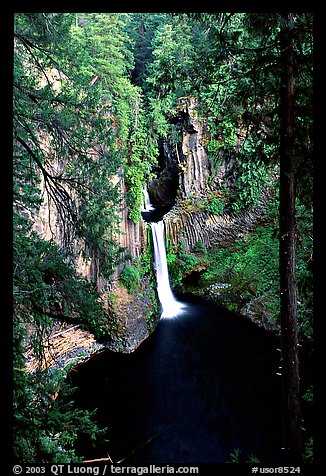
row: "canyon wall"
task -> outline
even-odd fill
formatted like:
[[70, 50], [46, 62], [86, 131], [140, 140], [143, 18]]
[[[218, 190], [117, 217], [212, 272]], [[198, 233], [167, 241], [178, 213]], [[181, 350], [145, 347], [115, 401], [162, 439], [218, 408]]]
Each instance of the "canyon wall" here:
[[[165, 166], [157, 178], [150, 183], [148, 188], [151, 199], [154, 197], [155, 204], [169, 206], [170, 210], [163, 216], [167, 237], [176, 250], [179, 242], [183, 241], [187, 251], [191, 252], [198, 241], [202, 242], [207, 249], [217, 245], [226, 246], [238, 238], [251, 231], [263, 215], [267, 207], [269, 200], [274, 193], [272, 187], [267, 186], [263, 189], [259, 202], [248, 210], [243, 210], [238, 213], [227, 211], [220, 215], [216, 215], [204, 209], [201, 204], [223, 186], [230, 187], [234, 181], [234, 159], [227, 157], [221, 160], [218, 166], [209, 159], [207, 152], [207, 145], [211, 137], [204, 123], [199, 121], [196, 113], [197, 101], [195, 97], [179, 98], [177, 115], [171, 119], [172, 123], [176, 124], [181, 132], [181, 142], [173, 145], [165, 141], [163, 145], [163, 149], [165, 156]], [[178, 176], [177, 187], [173, 186], [172, 178], [173, 174]], [[164, 201], [167, 195], [169, 200]], [[174, 200], [170, 200], [173, 194]]]
[[[77, 272], [82, 276], [95, 283], [96, 287], [99, 292], [105, 292], [110, 290], [114, 281], [119, 275], [128, 259], [123, 260], [127, 253], [132, 259], [137, 258], [139, 259], [142, 252], [146, 251], [147, 239], [146, 224], [142, 218], [137, 224], [128, 218], [129, 209], [123, 199], [120, 211], [120, 216], [119, 231], [115, 234], [114, 238], [120, 247], [126, 249], [126, 252], [121, 254], [121, 264], [119, 264], [115, 273], [108, 279], [104, 279], [101, 275], [99, 260], [94, 254], [92, 249], [86, 245], [82, 239], [72, 235], [70, 246]], [[32, 217], [33, 225], [33, 229], [46, 241], [52, 239], [61, 246], [65, 246], [67, 237], [66, 235], [67, 231], [59, 218], [57, 209], [44, 186], [44, 180], [41, 178], [40, 193], [42, 197], [42, 203], [38, 214]], [[123, 169], [119, 168], [116, 175], [112, 179], [112, 185], [119, 187], [122, 197], [126, 195], [126, 189]], [[62, 173], [63, 163], [54, 163], [52, 173], [57, 174]], [[73, 191], [69, 193], [73, 196]]]
[[267, 208], [270, 199], [273, 194], [273, 190], [269, 188], [265, 188], [262, 193], [259, 203], [247, 210], [243, 210], [238, 213], [233, 213], [227, 212], [220, 215], [216, 215], [210, 212], [201, 210], [188, 212], [185, 204], [177, 203], [164, 217], [165, 229], [170, 242], [176, 250], [180, 241], [184, 242], [186, 251], [192, 252], [195, 246], [198, 242], [202, 242], [207, 250], [213, 246], [227, 246], [237, 239], [245, 235], [253, 229], [262, 217]]
[[211, 167], [205, 147], [209, 140], [209, 135], [205, 125], [197, 119], [196, 109], [198, 104], [197, 98], [192, 97], [178, 99], [178, 115], [176, 119], [179, 122], [182, 133], [182, 139], [181, 146], [176, 147], [176, 156], [179, 172], [179, 187], [177, 195], [178, 199], [188, 198], [193, 195], [198, 196], [202, 192], [209, 188], [208, 182], [212, 172]]
[[198, 121], [196, 112], [197, 100], [195, 97], [187, 97], [178, 99], [178, 112], [176, 116], [171, 118], [171, 122], [175, 124], [180, 134], [179, 140], [172, 143], [168, 139], [164, 140], [161, 147], [160, 160], [162, 170], [159, 172], [157, 178], [148, 183], [148, 191], [152, 202], [155, 206], [170, 207], [174, 205], [176, 200], [184, 199], [199, 194], [208, 188], [208, 183], [211, 176], [211, 165], [208, 159], [205, 147], [209, 139], [208, 133], [204, 124]]
[[[112, 185], [119, 187], [122, 198], [120, 212], [120, 223], [114, 238], [119, 246], [125, 250], [120, 255], [120, 261], [114, 273], [107, 280], [102, 276], [99, 259], [83, 240], [77, 237], [73, 233], [69, 245], [77, 273], [89, 281], [94, 283], [99, 293], [103, 308], [103, 312], [106, 316], [110, 325], [110, 338], [107, 342], [99, 344], [92, 333], [80, 329], [79, 325], [65, 324], [60, 320], [60, 309], [56, 318], [54, 314], [46, 338], [46, 345], [51, 356], [41, 361], [35, 359], [33, 352], [26, 356], [27, 362], [27, 370], [31, 372], [48, 367], [60, 368], [86, 359], [94, 353], [105, 347], [115, 351], [128, 353], [134, 350], [153, 330], [155, 321], [159, 318], [155, 293], [150, 286], [149, 279], [144, 275], [135, 293], [129, 294], [124, 286], [120, 283], [118, 279], [126, 264], [130, 264], [135, 259], [140, 259], [141, 253], [146, 252], [147, 242], [147, 231], [146, 224], [142, 218], [137, 224], [128, 218], [129, 210], [124, 199], [126, 195], [126, 188], [123, 169], [121, 167], [112, 179]], [[46, 241], [53, 239], [60, 246], [65, 246], [67, 242], [67, 228], [59, 218], [57, 208], [51, 199], [41, 177], [40, 190], [42, 201], [38, 214], [29, 217], [33, 223], [33, 229]], [[61, 173], [64, 166], [63, 162], [53, 164], [52, 171], [53, 175]]]

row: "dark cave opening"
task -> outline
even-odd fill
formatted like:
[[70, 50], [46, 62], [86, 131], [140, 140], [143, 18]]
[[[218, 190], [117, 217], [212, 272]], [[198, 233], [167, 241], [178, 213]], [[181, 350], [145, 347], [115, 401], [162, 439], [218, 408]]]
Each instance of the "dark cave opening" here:
[[158, 165], [155, 172], [158, 176], [148, 183], [148, 193], [152, 204], [157, 208], [162, 209], [166, 212], [174, 206], [179, 186], [179, 172], [176, 152], [175, 147], [170, 145], [167, 141], [162, 141], [159, 150]]

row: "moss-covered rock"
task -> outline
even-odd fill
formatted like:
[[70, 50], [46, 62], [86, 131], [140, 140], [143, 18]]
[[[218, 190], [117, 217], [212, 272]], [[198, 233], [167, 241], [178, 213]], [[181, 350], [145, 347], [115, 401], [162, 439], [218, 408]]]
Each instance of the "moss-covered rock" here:
[[116, 351], [129, 353], [136, 349], [151, 333], [155, 328], [160, 316], [159, 317], [156, 295], [149, 282], [148, 277], [142, 277], [140, 282], [134, 292], [130, 293], [122, 283], [118, 281], [115, 282], [108, 296], [108, 302], [110, 310], [111, 320], [111, 340], [105, 346]]

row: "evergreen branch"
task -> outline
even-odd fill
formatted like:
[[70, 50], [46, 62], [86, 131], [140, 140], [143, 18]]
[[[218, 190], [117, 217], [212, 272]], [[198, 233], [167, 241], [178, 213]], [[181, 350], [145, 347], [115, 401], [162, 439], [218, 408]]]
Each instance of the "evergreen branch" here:
[[[74, 184], [84, 188], [91, 192], [95, 193], [95, 190], [89, 186], [73, 177], [64, 177], [62, 173], [58, 175], [52, 175], [46, 170], [41, 162], [36, 155], [28, 145], [19, 136], [15, 138], [22, 144], [29, 154], [35, 161], [40, 168], [43, 174], [49, 179], [53, 181], [61, 181]], [[16, 119], [25, 130], [32, 136], [34, 143], [36, 143], [36, 139], [32, 132], [27, 125], [22, 123]], [[66, 140], [67, 144], [70, 148], [74, 147], [69, 143], [64, 134], [61, 135]], [[81, 153], [81, 151], [77, 149], [72, 149], [77, 153]], [[84, 158], [87, 157], [85, 153]], [[39, 147], [40, 151], [42, 149]]]
[[40, 169], [43, 175], [45, 188], [49, 196], [54, 202], [60, 218], [64, 231], [63, 236], [69, 243], [69, 231], [68, 226], [74, 224], [78, 224], [79, 221], [75, 205], [70, 195], [64, 187], [59, 183], [56, 177], [50, 174], [45, 168], [35, 153], [22, 138], [16, 136], [16, 140], [21, 144], [36, 163]]
[[22, 42], [29, 53], [34, 60], [37, 66], [41, 71], [44, 75], [49, 85], [51, 84], [51, 83], [43, 67], [35, 56], [32, 50], [29, 45], [31, 45], [34, 47], [36, 46], [34, 45], [33, 45], [27, 40], [23, 36], [15, 34], [14, 36], [18, 37]]
[[28, 153], [30, 157], [32, 157], [42, 172], [44, 178], [47, 178], [51, 180], [54, 180], [54, 178], [43, 166], [43, 165], [37, 156], [34, 152], [22, 138], [18, 136], [15, 137], [15, 138], [24, 148]]
[[32, 55], [31, 50], [32, 48], [36, 49], [43, 53], [56, 67], [60, 67], [59, 63], [54, 59], [50, 53], [51, 53], [51, 51], [34, 43], [27, 39], [27, 37], [18, 33], [14, 33], [14, 37], [20, 40]]

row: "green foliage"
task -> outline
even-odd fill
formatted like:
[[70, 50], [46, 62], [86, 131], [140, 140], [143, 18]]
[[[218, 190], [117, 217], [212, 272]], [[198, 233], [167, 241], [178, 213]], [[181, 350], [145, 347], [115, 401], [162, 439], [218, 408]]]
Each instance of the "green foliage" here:
[[[15, 14], [14, 96], [14, 172], [15, 185], [14, 206], [20, 212], [32, 209], [31, 197], [40, 197], [40, 190], [36, 188], [41, 178], [49, 204], [56, 210], [58, 226], [62, 234], [62, 243], [68, 250], [76, 236], [83, 237], [91, 253], [98, 253], [105, 269], [113, 269], [116, 250], [112, 238], [107, 233], [117, 225], [117, 214], [118, 194], [117, 189], [111, 186], [111, 176], [116, 173], [118, 165], [115, 142], [112, 136], [113, 117], [109, 112], [113, 94], [109, 99], [108, 65], [98, 61], [87, 49], [92, 47], [100, 54], [104, 47], [102, 38], [97, 34], [90, 43], [88, 35], [89, 22], [82, 28], [74, 26], [75, 17], [71, 14]], [[105, 74], [106, 80], [98, 80], [89, 88], [90, 81]], [[122, 80], [114, 69], [113, 75], [117, 83]]]
[[234, 449], [231, 453], [228, 461], [226, 462], [229, 463], [240, 463], [240, 458], [241, 450], [239, 449]]
[[99, 301], [99, 294], [94, 288], [93, 284], [75, 274], [74, 264], [68, 262], [66, 253], [56, 244], [52, 241], [45, 242], [35, 232], [31, 231], [26, 236], [22, 236], [19, 229], [20, 220], [15, 227], [13, 239], [13, 263], [14, 269], [13, 284], [14, 306], [14, 319], [15, 325], [22, 325], [28, 323], [40, 331], [32, 335], [32, 341], [34, 346], [38, 347], [42, 345], [38, 335], [52, 324], [51, 316], [56, 316], [68, 322], [75, 322], [80, 323], [87, 329], [94, 333], [98, 338], [107, 336], [109, 331], [104, 313]]
[[149, 75], [147, 79], [148, 83], [158, 92], [160, 97], [164, 97], [170, 92], [178, 88], [181, 96], [187, 95], [187, 88], [190, 87], [190, 73], [192, 66], [191, 60], [194, 46], [191, 40], [191, 31], [189, 23], [185, 21], [184, 15], [180, 14], [180, 18], [169, 17], [165, 23], [159, 26], [153, 39], [153, 49], [152, 53], [154, 60], [149, 66]]
[[[245, 237], [224, 248], [211, 249], [208, 255], [210, 263], [206, 271], [202, 273], [199, 283], [203, 287], [218, 283], [225, 283], [229, 284], [228, 291], [233, 297], [233, 301], [226, 303], [231, 310], [241, 312], [246, 302], [255, 302], [259, 303], [260, 310], [272, 325], [279, 323], [279, 252], [277, 204], [273, 202], [266, 216], [263, 224], [259, 226], [251, 233]], [[312, 232], [309, 214], [302, 205], [298, 205], [298, 218], [297, 225], [298, 233], [296, 262], [298, 307], [297, 317], [300, 338], [311, 340], [313, 333], [313, 305], [312, 274]], [[234, 300], [235, 295], [239, 297], [238, 305]]]
[[[64, 375], [57, 371], [46, 371], [28, 375], [24, 369], [25, 363], [24, 354], [26, 347], [33, 350], [37, 359], [43, 356], [43, 339], [48, 333], [48, 329], [52, 322], [51, 316], [53, 312], [65, 320], [79, 322], [94, 333], [97, 337], [107, 336], [108, 330], [106, 321], [98, 301], [98, 293], [91, 289], [91, 284], [83, 280], [79, 280], [74, 277], [73, 268], [64, 261], [61, 250], [52, 242], [47, 243], [32, 234], [23, 240], [14, 238], [14, 280], [13, 365], [14, 369], [13, 382], [14, 440], [13, 447], [16, 460], [21, 463], [60, 462], [81, 461], [75, 454], [74, 445], [79, 432], [86, 432], [94, 439], [102, 434], [94, 420], [94, 413], [74, 409], [73, 403], [69, 398], [69, 387], [63, 381]], [[60, 390], [61, 398], [55, 400], [53, 396]], [[63, 404], [61, 397], [66, 399]]]
[[304, 463], [313, 463], [314, 461], [314, 448], [313, 437], [311, 436], [307, 441], [304, 446], [304, 451], [302, 457], [302, 459]]
[[178, 247], [178, 254], [177, 252], [178, 260], [178, 266], [180, 266], [183, 273], [183, 274], [187, 274], [191, 272], [193, 268], [199, 261], [199, 259], [195, 256], [187, 252], [186, 250], [184, 241], [181, 240]]
[[[19, 463], [50, 463], [82, 462], [82, 457], [76, 457], [74, 446], [77, 437], [82, 433], [87, 433], [94, 444], [105, 435], [106, 428], [99, 428], [95, 419], [95, 411], [75, 409], [72, 397], [73, 388], [63, 381], [63, 375], [59, 372], [37, 372], [31, 376], [27, 374], [20, 368], [14, 372], [14, 439], [13, 446], [15, 458]], [[61, 392], [58, 399], [57, 392]]]
[[149, 333], [151, 333], [154, 329], [155, 324], [157, 321], [157, 317], [159, 314], [159, 302], [157, 294], [157, 286], [156, 277], [153, 264], [153, 254], [154, 252], [152, 244], [152, 231], [150, 225], [147, 228], [147, 246], [145, 252], [141, 256], [140, 263], [142, 276], [146, 276], [149, 280], [149, 283], [151, 290], [149, 298], [150, 297], [152, 304], [152, 309], [148, 310], [147, 321], [146, 320]]
[[[230, 201], [234, 211], [256, 204], [262, 187], [270, 181], [270, 173], [277, 172], [279, 139], [279, 79], [280, 75], [279, 52], [279, 33], [282, 19], [279, 14], [271, 13], [223, 13], [183, 14], [164, 15], [162, 23], [153, 37], [153, 61], [149, 64], [147, 82], [151, 87], [148, 94], [156, 119], [153, 123], [164, 137], [168, 136], [166, 120], [177, 113], [175, 107], [178, 97], [193, 95], [198, 98], [199, 118], [205, 122], [210, 136], [207, 146], [212, 162], [218, 164], [232, 157], [234, 165], [227, 170], [227, 178], [232, 177]], [[297, 64], [296, 77], [295, 120], [296, 124], [295, 145], [298, 190], [301, 200], [311, 201], [312, 191], [312, 75], [312, 14], [295, 14], [293, 25], [294, 51]]]
[[261, 160], [257, 160], [250, 162], [238, 162], [238, 176], [230, 202], [231, 202], [233, 211], [238, 211], [241, 209], [246, 209], [257, 204], [261, 196], [261, 192], [264, 186], [268, 185], [270, 182], [271, 172]]
[[[310, 431], [303, 433], [303, 451], [302, 458], [303, 462], [308, 463], [312, 463], [314, 460], [314, 450], [313, 437], [311, 434], [311, 428]], [[305, 390], [302, 396], [303, 406], [311, 411], [314, 400], [313, 390], [313, 386], [311, 383]]]
[[194, 253], [204, 254], [205, 256], [207, 249], [206, 251], [206, 247], [204, 243], [200, 238], [196, 243], [193, 250]]
[[212, 197], [208, 197], [204, 204], [204, 209], [216, 215], [219, 215], [223, 214], [225, 207], [226, 201], [225, 197], [218, 196], [214, 196]]
[[129, 208], [129, 218], [136, 223], [139, 222], [144, 201], [144, 197], [143, 190], [146, 183], [152, 176], [151, 170], [157, 161], [158, 149], [156, 140], [147, 132], [150, 126], [139, 98], [135, 114], [135, 122], [133, 131], [128, 142], [129, 146], [128, 159], [125, 169], [125, 176], [127, 187], [127, 204]]
[[310, 403], [314, 402], [313, 401], [313, 387], [311, 384], [307, 389], [303, 396], [302, 397], [304, 400]]
[[[126, 24], [131, 20], [124, 14], [91, 14], [86, 16], [88, 28], [84, 27], [87, 33], [84, 43], [86, 50], [90, 49], [90, 58], [88, 62], [92, 62], [93, 51], [96, 50], [103, 71], [100, 76], [101, 80], [94, 83], [103, 89], [103, 83], [110, 92], [111, 100], [107, 98], [108, 92], [104, 90], [105, 96], [105, 103], [108, 104], [106, 115], [112, 119], [111, 129], [114, 134], [115, 145], [113, 149], [120, 159], [120, 163], [125, 166], [125, 177], [127, 188], [127, 204], [129, 208], [129, 216], [136, 224], [140, 218], [141, 207], [143, 202], [142, 191], [144, 185], [150, 176], [150, 171], [157, 155], [157, 146], [151, 135], [147, 133], [149, 126], [143, 107], [140, 89], [133, 86], [126, 80], [127, 69], [132, 69], [131, 52], [132, 47], [126, 34]], [[105, 22], [110, 24], [111, 36], [103, 35], [105, 28]], [[110, 62], [105, 61], [107, 48], [110, 48]], [[129, 62], [124, 61], [125, 51]], [[98, 33], [98, 37], [94, 35], [94, 27]], [[92, 15], [97, 16], [94, 24]], [[97, 38], [99, 43], [92, 45]], [[96, 21], [99, 16], [101, 21]], [[95, 69], [94, 74], [99, 72]]]
[[245, 460], [241, 450], [239, 449], [234, 449], [231, 453], [229, 459], [226, 463], [234, 463], [236, 464], [243, 463], [258, 464], [262, 462], [255, 456], [256, 455], [251, 454], [247, 456]]
[[196, 196], [197, 195], [190, 194], [188, 198], [179, 201], [188, 213], [196, 213], [201, 210], [210, 212], [216, 215], [220, 215], [224, 212], [225, 206], [227, 202], [227, 194], [223, 191], [221, 189], [217, 189], [208, 193], [204, 198]]
[[300, 202], [298, 197], [296, 209], [296, 229], [297, 233], [296, 254], [296, 272], [297, 294], [298, 305], [297, 310], [297, 315], [299, 331], [311, 341], [313, 337], [313, 256], [313, 224], [311, 220], [312, 210], [310, 206]]
[[152, 40], [159, 25], [165, 21], [165, 13], [142, 13], [129, 13], [126, 22], [125, 30], [130, 40], [135, 61], [135, 67], [132, 73], [132, 80], [134, 84], [143, 88], [144, 92], [146, 92], [146, 78], [148, 73], [147, 71], [148, 65], [153, 61], [152, 50]]
[[179, 266], [178, 255], [175, 250], [173, 246], [169, 241], [167, 237], [166, 238], [166, 248], [167, 262], [169, 271], [169, 275], [171, 283], [172, 288], [176, 288], [181, 285], [183, 276], [183, 272], [181, 268], [181, 266]]
[[154, 277], [153, 268], [153, 259], [152, 238], [152, 231], [150, 226], [146, 226], [147, 240], [147, 246], [145, 252], [141, 254], [140, 258], [140, 262], [142, 273], [143, 275], [147, 275], [153, 277]]
[[124, 269], [119, 278], [120, 280], [124, 285], [127, 289], [130, 294], [134, 293], [140, 283], [141, 277], [138, 267], [137, 267], [133, 265], [125, 265]]
[[209, 254], [210, 264], [205, 272], [201, 275], [200, 282], [200, 286], [208, 286], [215, 283], [225, 283], [229, 285], [228, 292], [234, 296], [238, 296], [238, 304], [231, 303], [234, 307], [231, 310], [240, 311], [246, 302], [258, 300], [264, 305], [264, 312], [272, 324], [277, 323], [279, 318], [279, 303], [278, 298], [279, 288], [278, 265], [278, 247], [277, 230], [272, 226], [261, 226], [249, 235], [224, 248], [213, 249]]
[[[168, 242], [166, 247], [168, 268], [172, 287], [182, 289], [183, 285], [182, 282], [184, 277], [192, 272], [198, 263], [201, 263], [203, 258], [187, 252], [184, 241], [182, 239], [179, 243], [177, 250], [174, 250], [173, 246]], [[200, 249], [204, 249], [199, 244]]]

